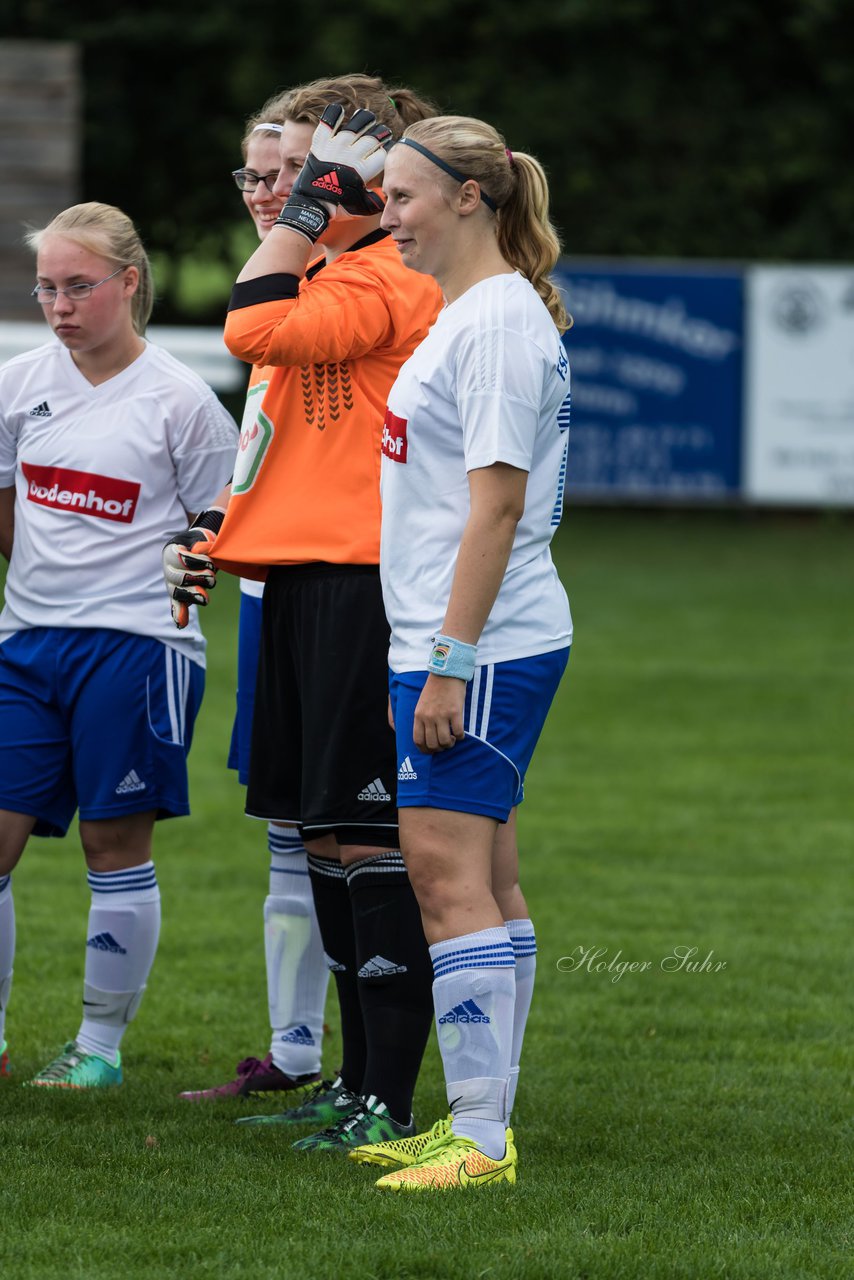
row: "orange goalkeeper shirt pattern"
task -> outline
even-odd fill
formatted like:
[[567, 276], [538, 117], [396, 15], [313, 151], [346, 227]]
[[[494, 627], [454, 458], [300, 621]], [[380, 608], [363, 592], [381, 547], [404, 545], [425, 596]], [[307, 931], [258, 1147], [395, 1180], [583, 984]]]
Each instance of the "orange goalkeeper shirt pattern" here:
[[225, 329], [225, 342], [233, 354], [263, 370], [250, 387], [227, 516], [212, 549], [217, 566], [245, 576], [265, 577], [266, 566], [299, 563], [379, 564], [381, 438], [387, 396], [401, 366], [427, 334], [443, 303], [433, 278], [406, 269], [392, 240], [381, 231], [371, 234], [328, 264], [312, 267], [304, 280], [281, 273], [235, 285]]

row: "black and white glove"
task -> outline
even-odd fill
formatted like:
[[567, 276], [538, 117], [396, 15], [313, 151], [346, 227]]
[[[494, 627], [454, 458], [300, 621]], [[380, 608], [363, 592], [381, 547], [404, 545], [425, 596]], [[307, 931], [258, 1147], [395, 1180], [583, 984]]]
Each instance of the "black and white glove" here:
[[314, 133], [309, 153], [276, 224], [289, 227], [303, 235], [313, 244], [326, 229], [331, 219], [340, 208], [352, 216], [371, 216], [383, 212], [383, 200], [368, 188], [368, 184], [382, 172], [387, 154], [385, 148], [392, 136], [391, 129], [377, 121], [373, 112], [359, 108], [345, 124], [345, 107], [338, 103], [326, 107]]
[[179, 629], [185, 628], [189, 621], [189, 605], [206, 606], [209, 601], [209, 592], [216, 584], [217, 569], [204, 549], [213, 543], [223, 523], [225, 514], [221, 509], [215, 508], [200, 512], [189, 529], [169, 536], [162, 553], [163, 571], [170, 602], [173, 621]]

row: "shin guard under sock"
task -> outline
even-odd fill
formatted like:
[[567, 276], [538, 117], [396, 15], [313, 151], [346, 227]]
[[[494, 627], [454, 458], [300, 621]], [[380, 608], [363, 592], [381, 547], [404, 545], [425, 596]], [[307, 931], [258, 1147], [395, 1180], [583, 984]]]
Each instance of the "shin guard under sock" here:
[[520, 1059], [527, 1020], [532, 1000], [536, 967], [536, 939], [531, 919], [513, 919], [505, 922], [514, 951], [516, 992], [514, 1012], [506, 1122], [509, 1126], [518, 1084]]
[[114, 1062], [127, 1025], [137, 1012], [156, 953], [159, 937], [161, 911], [159, 891], [153, 861], [125, 870], [103, 873], [88, 872], [88, 880], [92, 895], [88, 923], [84, 985], [84, 1016], [76, 1040], [80, 1048]]
[[410, 1123], [413, 1094], [432, 1020], [432, 968], [416, 899], [400, 851], [388, 851], [350, 864], [345, 870], [352, 903], [358, 964], [358, 979], [367, 1045], [365, 1072], [360, 1091], [366, 1096], [374, 1095], [385, 1104], [393, 1118], [401, 1123]]
[[0, 876], [0, 1051], [4, 1043], [6, 1011], [11, 990], [15, 947], [15, 914], [10, 875]]
[[268, 1000], [271, 1029], [271, 1050], [274, 1064], [287, 1075], [294, 1077], [320, 1071], [325, 1001], [329, 975], [317, 921], [305, 850], [296, 828], [270, 824], [268, 838], [271, 859], [269, 893], [264, 905], [265, 946]]
[[325, 952], [327, 965], [335, 980], [340, 1012], [342, 1043], [341, 1079], [347, 1089], [356, 1094], [360, 1092], [365, 1065], [366, 1049], [364, 1028], [356, 975], [357, 969], [355, 940], [351, 904], [344, 872], [341, 863], [309, 854], [307, 860], [319, 929]]
[[499, 1159], [505, 1150], [505, 1116], [512, 1041], [515, 997], [514, 953], [506, 927], [502, 926], [452, 938], [429, 947], [435, 973], [433, 988], [439, 1042], [454, 1133], [475, 1140], [489, 1157]]

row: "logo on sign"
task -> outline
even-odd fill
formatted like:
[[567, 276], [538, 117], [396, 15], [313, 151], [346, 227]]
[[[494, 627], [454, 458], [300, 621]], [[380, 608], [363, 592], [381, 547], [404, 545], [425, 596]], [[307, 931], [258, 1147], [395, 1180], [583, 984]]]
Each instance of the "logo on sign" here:
[[58, 467], [48, 467], [22, 463], [22, 471], [28, 483], [27, 499], [37, 504], [56, 509], [75, 510], [91, 516], [124, 523], [132, 523], [140, 490], [140, 484], [102, 475]]
[[382, 453], [391, 460], [401, 463], [407, 463], [407, 420], [399, 417], [387, 409], [384, 421], [382, 439]]

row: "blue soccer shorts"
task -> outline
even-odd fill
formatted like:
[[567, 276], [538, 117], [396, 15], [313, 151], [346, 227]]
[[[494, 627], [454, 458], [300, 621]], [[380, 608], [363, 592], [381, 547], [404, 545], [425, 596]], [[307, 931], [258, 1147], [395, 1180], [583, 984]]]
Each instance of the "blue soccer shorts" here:
[[82, 820], [114, 819], [154, 809], [161, 818], [189, 813], [186, 759], [204, 687], [204, 671], [200, 666], [158, 640], [107, 629], [69, 628], [34, 628], [16, 632], [0, 646], [0, 808], [36, 817], [35, 834], [64, 836], [77, 809]]
[[465, 737], [447, 750], [433, 754], [422, 753], [413, 742], [414, 711], [428, 675], [426, 671], [390, 675], [390, 694], [396, 730], [398, 759], [397, 790], [398, 807], [425, 807], [485, 815], [506, 822], [512, 808], [523, 800], [525, 775], [569, 657], [569, 647], [546, 654], [478, 667], [466, 690], [464, 717]]
[[240, 596], [238, 642], [236, 707], [227, 764], [229, 768], [237, 771], [239, 781], [244, 786], [248, 784], [250, 755], [256, 682], [261, 640], [263, 599], [241, 591]]

